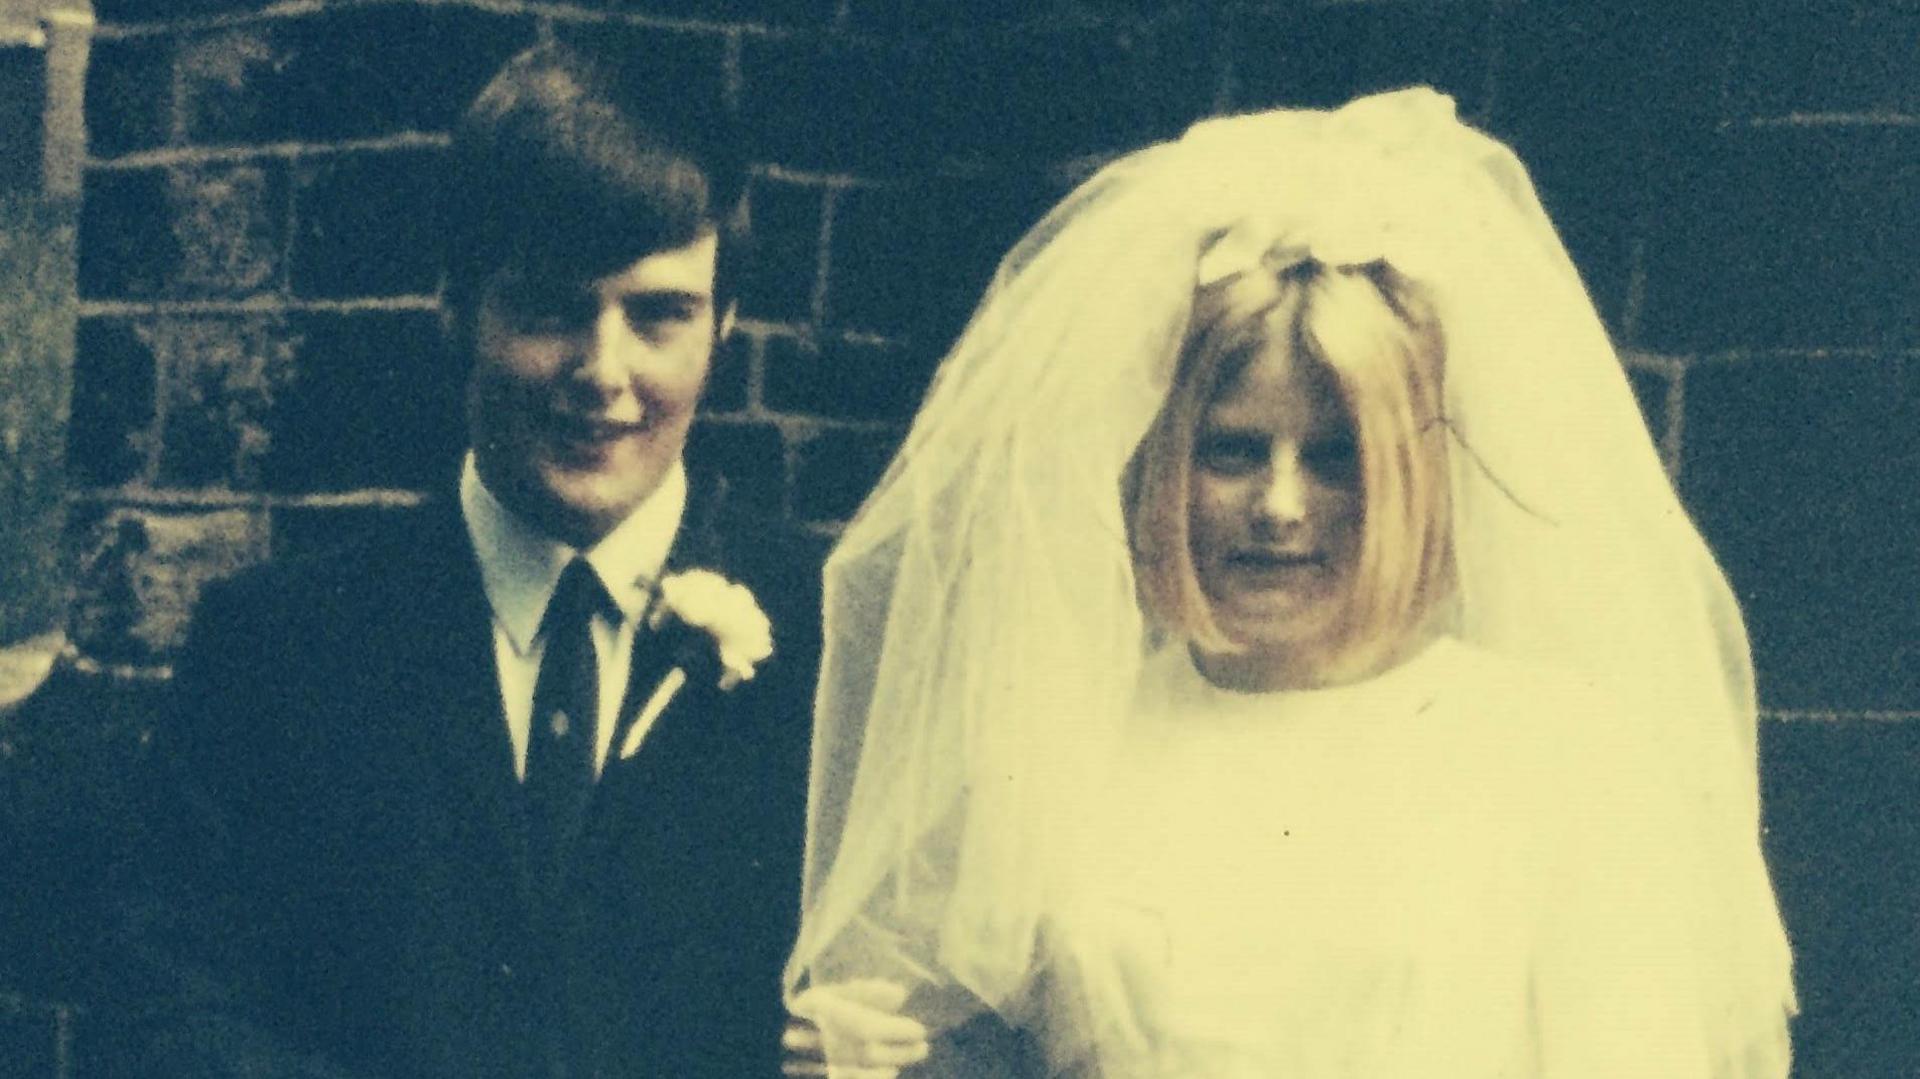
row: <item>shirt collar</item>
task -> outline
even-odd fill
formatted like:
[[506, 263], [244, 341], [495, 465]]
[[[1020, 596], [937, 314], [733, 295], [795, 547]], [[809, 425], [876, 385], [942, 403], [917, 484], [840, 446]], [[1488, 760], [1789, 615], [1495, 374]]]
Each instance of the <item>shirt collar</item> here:
[[[518, 654], [525, 655], [531, 649], [549, 599], [565, 566], [580, 552], [548, 537], [501, 504], [480, 478], [471, 451], [463, 464], [459, 490], [461, 509], [493, 614]], [[676, 460], [654, 492], [584, 554], [627, 619], [643, 613], [684, 516], [689, 489], [683, 465]]]

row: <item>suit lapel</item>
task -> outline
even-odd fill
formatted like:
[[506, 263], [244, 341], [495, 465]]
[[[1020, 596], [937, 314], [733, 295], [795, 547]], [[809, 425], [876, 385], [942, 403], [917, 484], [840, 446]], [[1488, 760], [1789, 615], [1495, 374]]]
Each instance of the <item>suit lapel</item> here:
[[400, 715], [419, 717], [424, 759], [437, 763], [449, 788], [465, 796], [446, 810], [456, 813], [478, 812], [498, 837], [523, 901], [532, 895], [527, 839], [493, 651], [492, 617], [471, 546], [455, 502], [433, 509], [408, 575], [414, 587], [401, 590], [396, 600], [407, 612], [397, 619], [404, 633], [394, 652], [405, 657], [400, 677], [411, 693], [397, 704]]

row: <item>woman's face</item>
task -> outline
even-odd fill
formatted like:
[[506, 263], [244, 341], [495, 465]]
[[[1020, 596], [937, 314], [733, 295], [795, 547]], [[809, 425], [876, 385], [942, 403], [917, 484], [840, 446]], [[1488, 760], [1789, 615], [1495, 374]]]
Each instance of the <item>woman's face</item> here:
[[1195, 432], [1188, 513], [1191, 552], [1200, 585], [1223, 632], [1246, 650], [1240, 661], [1278, 671], [1310, 669], [1336, 640], [1357, 561], [1364, 510], [1355, 433], [1331, 372], [1281, 343], [1269, 343], [1237, 377], [1225, 384], [1206, 408]]

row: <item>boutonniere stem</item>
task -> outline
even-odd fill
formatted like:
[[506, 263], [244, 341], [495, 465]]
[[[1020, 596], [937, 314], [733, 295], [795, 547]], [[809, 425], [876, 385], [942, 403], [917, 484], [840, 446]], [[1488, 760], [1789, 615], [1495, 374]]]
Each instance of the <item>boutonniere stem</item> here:
[[684, 668], [676, 666], [667, 672], [643, 706], [628, 730], [620, 750], [619, 759], [624, 760], [629, 759], [637, 753], [647, 732], [688, 680]]

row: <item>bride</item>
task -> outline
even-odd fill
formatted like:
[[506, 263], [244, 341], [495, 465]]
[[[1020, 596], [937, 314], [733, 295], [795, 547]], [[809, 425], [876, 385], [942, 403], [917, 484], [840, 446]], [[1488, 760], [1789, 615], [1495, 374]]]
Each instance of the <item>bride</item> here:
[[[1008, 257], [883, 481], [842, 538], [827, 568], [827, 650], [819, 694], [804, 923], [788, 976], [804, 1012], [842, 985], [910, 989], [902, 1010], [936, 1034], [920, 1075], [1783, 1079], [1789, 1070], [1790, 958], [1759, 848], [1752, 677], [1742, 624], [1723, 577], [1675, 498], [1602, 328], [1518, 161], [1430, 91], [1401, 91], [1328, 112], [1290, 111], [1222, 119], [1112, 164], [1059, 205]], [[820, 1018], [834, 1074], [892, 1074], [882, 1044], [841, 1036]]]

